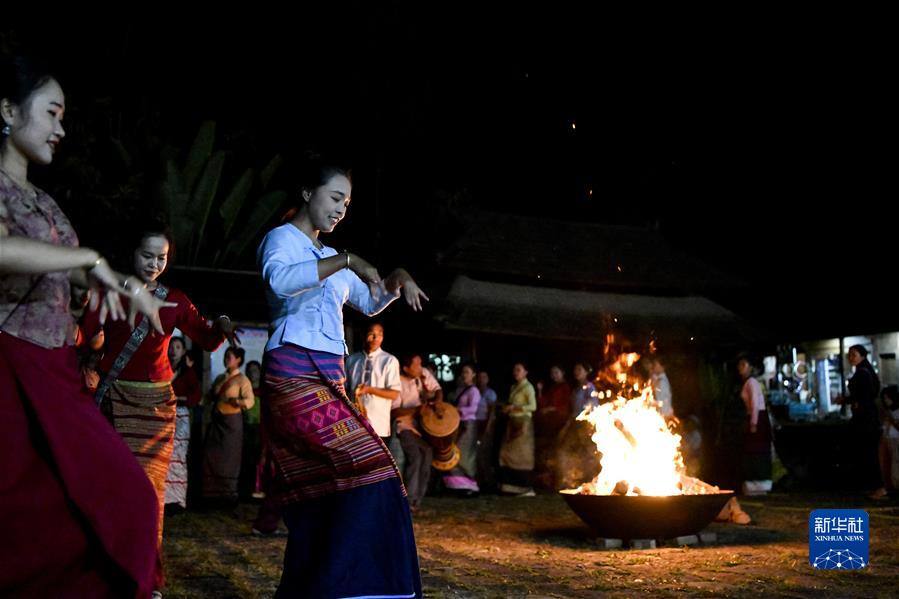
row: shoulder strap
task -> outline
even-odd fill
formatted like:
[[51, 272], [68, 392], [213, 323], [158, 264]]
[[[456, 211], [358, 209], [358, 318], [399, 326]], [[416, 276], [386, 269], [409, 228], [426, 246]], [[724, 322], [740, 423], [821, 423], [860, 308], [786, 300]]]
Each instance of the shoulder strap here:
[[[111, 386], [113, 385], [140, 345], [147, 336], [149, 332], [150, 324], [149, 319], [145, 315], [141, 322], [133, 331], [128, 341], [115, 360], [112, 367], [98, 387], [95, 396], [95, 401], [99, 405]], [[161, 301], [165, 300], [169, 291], [165, 286], [159, 284], [154, 292], [154, 296]]]

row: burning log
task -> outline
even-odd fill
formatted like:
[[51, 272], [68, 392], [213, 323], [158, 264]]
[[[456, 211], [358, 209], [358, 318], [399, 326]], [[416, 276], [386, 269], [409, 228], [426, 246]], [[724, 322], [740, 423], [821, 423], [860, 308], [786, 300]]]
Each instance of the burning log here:
[[623, 423], [619, 418], [614, 421], [614, 425], [621, 433], [627, 440], [630, 445], [635, 448], [637, 447], [637, 439], [628, 431]]
[[693, 477], [682, 475], [680, 484], [683, 494], [698, 495], [717, 494], [721, 492], [720, 488]]

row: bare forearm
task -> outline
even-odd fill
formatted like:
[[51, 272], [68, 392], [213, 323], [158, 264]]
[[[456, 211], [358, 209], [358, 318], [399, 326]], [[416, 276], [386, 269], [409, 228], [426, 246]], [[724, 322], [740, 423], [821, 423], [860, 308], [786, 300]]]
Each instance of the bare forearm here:
[[400, 393], [399, 390], [395, 390], [383, 388], [369, 387], [367, 390], [368, 393], [379, 397], [385, 399], [390, 400], [394, 400], [398, 398]]
[[391, 410], [391, 418], [397, 418], [406, 416], [414, 414], [418, 411], [418, 406], [413, 408], [399, 408]]
[[317, 264], [319, 280], [321, 281], [342, 270], [349, 267], [353, 256], [345, 253], [340, 253], [333, 256], [319, 260]]
[[0, 236], [0, 272], [18, 274], [42, 274], [67, 270], [88, 268], [94, 265], [100, 256], [96, 251], [88, 248], [78, 248], [59, 246], [23, 237], [13, 236]]

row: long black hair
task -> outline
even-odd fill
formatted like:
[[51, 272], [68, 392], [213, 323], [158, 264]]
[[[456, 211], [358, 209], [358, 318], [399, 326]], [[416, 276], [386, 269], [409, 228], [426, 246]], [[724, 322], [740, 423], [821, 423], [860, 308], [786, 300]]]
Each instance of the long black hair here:
[[0, 99], [5, 99], [17, 106], [24, 106], [32, 94], [49, 81], [57, 79], [51, 72], [48, 64], [39, 58], [27, 56], [13, 56], [0, 59]]
[[184, 348], [184, 354], [181, 358], [177, 365], [173, 366], [173, 371], [175, 372], [176, 376], [180, 376], [187, 367], [188, 355], [188, 350], [187, 345], [185, 339], [181, 336], [172, 336], [168, 344], [170, 344], [176, 341], [180, 342]]

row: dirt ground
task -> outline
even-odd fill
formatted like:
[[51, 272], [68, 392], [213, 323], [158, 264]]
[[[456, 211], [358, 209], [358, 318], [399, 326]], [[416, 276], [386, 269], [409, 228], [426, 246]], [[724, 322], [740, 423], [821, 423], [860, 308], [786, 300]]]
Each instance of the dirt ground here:
[[[866, 597], [895, 596], [899, 574], [899, 500], [877, 503], [851, 496], [794, 493], [747, 499], [742, 502], [755, 521], [751, 526], [712, 524], [707, 530], [718, 533], [715, 544], [638, 550], [604, 549], [558, 495], [548, 494], [530, 498], [486, 496], [471, 499], [427, 498], [425, 508], [414, 518], [425, 596], [435, 598], [488, 597], [528, 597], [672, 596], [742, 597], [806, 597], [821, 596]], [[246, 503], [233, 512], [185, 513], [166, 519], [165, 544], [169, 584], [164, 597], [272, 597], [279, 578], [285, 540], [281, 538], [255, 538], [249, 532], [256, 507]], [[870, 567], [856, 571], [816, 571], [808, 563], [808, 519], [811, 509], [826, 508], [866, 508], [871, 520]]]

